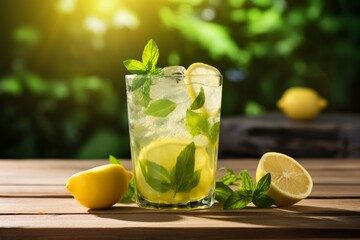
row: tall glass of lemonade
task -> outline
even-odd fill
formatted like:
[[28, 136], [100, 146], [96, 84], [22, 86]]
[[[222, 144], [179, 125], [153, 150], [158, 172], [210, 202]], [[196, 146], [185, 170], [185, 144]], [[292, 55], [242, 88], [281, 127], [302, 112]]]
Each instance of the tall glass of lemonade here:
[[178, 66], [173, 66], [164, 68], [156, 74], [140, 74], [126, 75], [127, 96], [129, 127], [131, 152], [135, 183], [136, 201], [140, 207], [163, 209], [194, 209], [210, 207], [214, 201], [215, 182], [218, 151], [222, 86], [222, 76], [217, 69], [209, 65], [201, 63], [194, 63], [188, 69]]

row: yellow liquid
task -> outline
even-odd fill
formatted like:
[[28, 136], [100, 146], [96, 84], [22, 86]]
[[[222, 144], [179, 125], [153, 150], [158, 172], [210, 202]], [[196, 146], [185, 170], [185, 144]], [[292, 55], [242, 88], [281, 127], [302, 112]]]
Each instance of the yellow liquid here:
[[195, 162], [194, 171], [201, 170], [199, 183], [188, 192], [178, 192], [176, 193], [171, 189], [164, 193], [159, 192], [148, 184], [144, 176], [140, 165], [140, 161], [147, 160], [162, 166], [170, 173], [176, 164], [177, 158], [180, 153], [189, 142], [182, 141], [174, 139], [165, 139], [163, 140], [157, 140], [149, 144], [149, 145], [142, 149], [135, 164], [135, 178], [137, 190], [137, 194], [147, 201], [160, 204], [172, 204], [196, 201], [201, 199], [212, 193], [215, 182], [215, 163], [214, 159], [210, 159], [209, 155], [204, 147], [200, 145], [196, 145], [195, 156]]

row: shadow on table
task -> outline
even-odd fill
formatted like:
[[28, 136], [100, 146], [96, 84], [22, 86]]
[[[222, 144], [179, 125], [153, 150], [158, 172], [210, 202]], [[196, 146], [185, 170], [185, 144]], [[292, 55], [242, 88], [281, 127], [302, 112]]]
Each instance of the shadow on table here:
[[178, 221], [185, 216], [189, 216], [197, 218], [209, 219], [222, 222], [242, 223], [264, 227], [268, 226], [277, 227], [295, 227], [308, 228], [316, 226], [320, 228], [324, 227], [324, 229], [329, 228], [329, 226], [345, 228], [359, 228], [360, 216], [360, 211], [352, 211], [334, 208], [296, 205], [288, 207], [277, 207], [262, 209], [254, 207], [248, 207], [244, 209], [233, 211], [222, 210], [221, 204], [215, 204], [212, 208], [208, 209], [191, 211], [187, 210], [147, 210], [134, 206], [116, 206], [108, 210], [89, 210], [90, 213], [102, 218], [111, 218], [125, 221], [142, 222], [173, 222]]

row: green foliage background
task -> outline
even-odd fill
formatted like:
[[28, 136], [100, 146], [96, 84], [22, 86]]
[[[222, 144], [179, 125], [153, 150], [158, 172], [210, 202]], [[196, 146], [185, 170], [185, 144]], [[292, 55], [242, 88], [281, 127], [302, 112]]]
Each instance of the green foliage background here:
[[291, 86], [302, 85], [312, 87], [329, 100], [330, 105], [326, 111], [351, 112], [360, 112], [358, 101], [360, 54], [359, 44], [360, 34], [360, 1], [328, 0], [183, 0], [57, 0], [6, 0], [0, 2], [0, 107], [1, 158], [106, 158], [110, 154], [120, 157], [129, 157], [126, 99], [123, 60], [141, 57], [142, 48], [151, 37], [156, 41], [160, 49], [159, 67], [177, 64], [187, 67], [194, 62], [201, 61], [215, 66], [224, 74], [223, 117], [239, 114], [256, 115], [275, 109], [275, 104], [285, 89]]

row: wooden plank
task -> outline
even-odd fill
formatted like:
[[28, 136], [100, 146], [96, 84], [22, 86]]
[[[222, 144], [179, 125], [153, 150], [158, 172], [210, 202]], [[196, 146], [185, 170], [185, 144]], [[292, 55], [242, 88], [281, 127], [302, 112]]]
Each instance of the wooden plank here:
[[360, 215], [360, 199], [306, 199], [301, 201], [294, 205], [286, 207], [275, 207], [263, 209], [254, 207], [250, 205], [248, 208], [234, 211], [224, 211], [219, 203], [208, 209], [192, 211], [185, 210], [169, 211], [162, 211], [139, 208], [135, 203], [125, 204], [116, 204], [113, 208], [105, 210], [90, 210], [80, 205], [74, 198], [19, 198], [0, 198], [0, 215], [26, 215], [49, 214], [133, 214], [161, 214], [165, 212], [174, 213], [178, 213], [201, 214], [205, 212], [214, 215], [219, 214], [223, 215], [242, 214], [255, 214], [262, 213], [278, 215], [281, 214], [301, 214], [308, 215], [312, 214], [321, 215]]
[[[0, 197], [41, 197], [39, 196], [48, 197], [71, 197], [70, 193], [65, 189], [65, 181], [63, 185], [0, 185]], [[315, 184], [312, 192], [310, 197], [321, 198], [331, 198], [329, 197], [338, 198], [340, 197], [345, 198], [355, 198], [360, 197], [360, 185], [346, 185], [338, 184], [340, 185], [319, 184]]]

